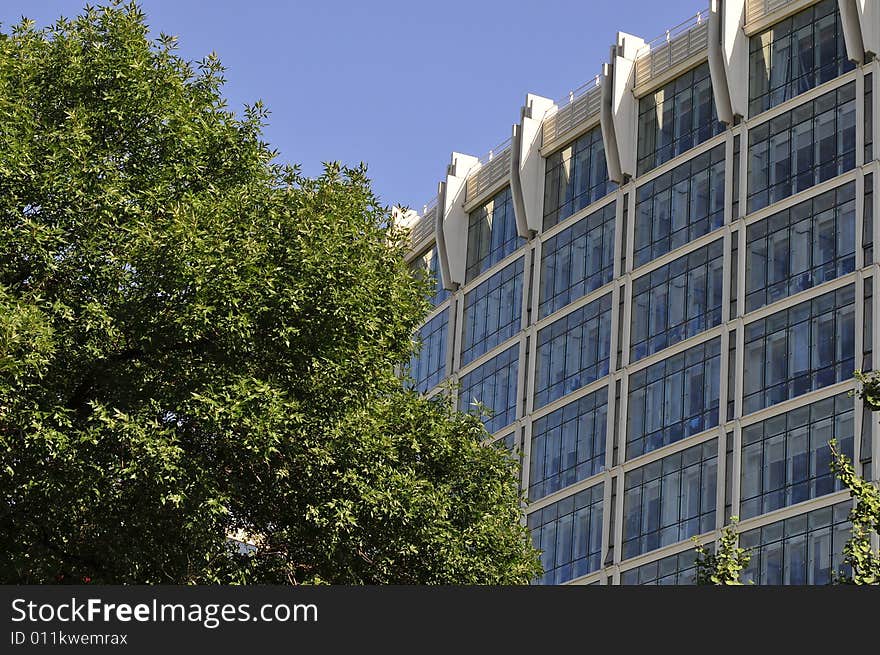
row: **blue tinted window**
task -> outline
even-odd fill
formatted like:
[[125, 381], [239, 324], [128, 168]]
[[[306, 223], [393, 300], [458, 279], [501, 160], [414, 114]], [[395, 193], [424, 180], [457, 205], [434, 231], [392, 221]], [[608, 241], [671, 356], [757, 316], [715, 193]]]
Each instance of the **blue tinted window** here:
[[696, 585], [696, 555], [693, 548], [676, 555], [672, 555], [644, 565], [630, 569], [621, 573], [621, 585]]
[[851, 506], [850, 502], [843, 502], [830, 507], [819, 509], [743, 533], [739, 537], [740, 546], [749, 550], [751, 562], [741, 573], [741, 582], [765, 585], [824, 585], [833, 583], [833, 575], [848, 576], [850, 571], [843, 561], [843, 547], [851, 536], [851, 525], [848, 519], [848, 513]]
[[616, 188], [616, 184], [609, 180], [601, 129], [597, 127], [591, 130], [567, 146], [547, 157], [544, 190], [544, 208], [543, 229], [547, 229], [603, 197]]
[[836, 491], [842, 488], [831, 471], [829, 440], [836, 439], [843, 451], [852, 459], [854, 431], [852, 399], [844, 393], [834, 398], [829, 398], [746, 427], [742, 431], [742, 452], [740, 517], [745, 519]]
[[463, 376], [460, 381], [459, 398], [459, 410], [464, 411], [474, 410], [474, 403], [480, 403], [492, 412], [491, 416], [483, 418], [487, 431], [494, 433], [515, 421], [516, 415], [518, 354], [519, 346], [515, 345]]
[[801, 203], [748, 226], [746, 258], [746, 313], [793, 294], [851, 272], [855, 269], [855, 182], [843, 186]]
[[818, 4], [776, 24], [771, 28], [750, 38], [750, 58], [749, 115], [753, 116], [853, 69], [855, 65], [847, 57], [838, 6], [836, 0], [824, 0]]
[[518, 236], [510, 190], [509, 186], [469, 214], [469, 222], [466, 270], [466, 284], [480, 274], [512, 253], [525, 241]]
[[854, 343], [855, 335], [854, 286], [849, 285], [841, 289], [826, 294], [746, 325], [744, 350], [743, 415], [838, 382], [851, 379], [854, 369]]
[[607, 387], [569, 404], [535, 421], [533, 426], [529, 475], [529, 499], [535, 500], [604, 470], [607, 420]]
[[634, 232], [634, 269], [723, 225], [724, 215], [724, 145], [721, 145], [678, 166], [672, 170], [638, 187], [636, 201], [636, 218]]
[[623, 544], [622, 557], [628, 558], [687, 539], [692, 536], [714, 530], [715, 522], [717, 467], [717, 442], [713, 440], [687, 449], [628, 472], [625, 476]]
[[429, 300], [434, 307], [437, 307], [448, 299], [450, 295], [449, 291], [443, 288], [440, 269], [438, 249], [435, 244], [432, 249], [428, 250], [413, 261], [410, 268], [418, 275], [428, 277], [431, 282], [431, 290]]
[[486, 280], [465, 295], [464, 304], [461, 365], [466, 365], [481, 355], [518, 333], [521, 327], [523, 269], [523, 259], [520, 258]]
[[720, 337], [700, 344], [630, 375], [629, 388], [626, 457], [629, 459], [701, 432], [717, 425], [719, 414], [720, 360]]
[[612, 280], [613, 270], [615, 203], [611, 203], [548, 239], [542, 245], [539, 318], [545, 317]]
[[855, 83], [851, 82], [755, 127], [749, 131], [748, 196], [748, 211], [752, 212], [855, 168]]
[[635, 361], [720, 324], [721, 314], [723, 279], [723, 241], [719, 240], [710, 244], [636, 279], [633, 284], [630, 361]]
[[535, 385], [534, 405], [536, 409], [594, 381], [607, 374], [609, 369], [611, 310], [611, 293], [554, 322], [539, 331], [537, 337], [537, 365]]
[[639, 100], [638, 151], [637, 174], [641, 175], [696, 146], [723, 131], [724, 127], [717, 119], [708, 63], [704, 63], [661, 88]]
[[528, 523], [534, 546], [541, 551], [541, 563], [545, 573], [535, 581], [540, 584], [560, 584], [599, 569], [601, 553], [603, 496], [603, 485], [599, 484], [529, 514]]
[[441, 382], [446, 377], [446, 358], [448, 327], [448, 308], [442, 311], [420, 328], [416, 335], [416, 340], [421, 346], [411, 358], [410, 363], [410, 373], [415, 383], [415, 388], [424, 394]]

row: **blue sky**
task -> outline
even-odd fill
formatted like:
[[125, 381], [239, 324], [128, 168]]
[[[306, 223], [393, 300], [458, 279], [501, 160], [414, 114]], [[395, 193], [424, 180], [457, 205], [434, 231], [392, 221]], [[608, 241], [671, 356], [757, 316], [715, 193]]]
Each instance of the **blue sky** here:
[[[152, 30], [178, 35], [180, 55], [195, 60], [214, 50], [228, 69], [225, 95], [232, 110], [239, 111], [243, 105], [261, 98], [272, 113], [265, 134], [283, 162], [300, 163], [306, 175], [318, 175], [323, 161], [367, 162], [375, 191], [383, 203], [420, 207], [434, 196], [452, 151], [481, 156], [508, 137], [528, 91], [558, 100], [599, 72], [618, 30], [652, 39], [707, 8], [710, 0], [544, 0], [540, 2], [449, 0], [428, 3], [417, 0], [322, 1], [294, 2], [279, 0], [140, 0]], [[44, 26], [59, 17], [77, 15], [85, 2], [79, 0], [1, 0], [0, 18], [4, 32], [24, 14]]]

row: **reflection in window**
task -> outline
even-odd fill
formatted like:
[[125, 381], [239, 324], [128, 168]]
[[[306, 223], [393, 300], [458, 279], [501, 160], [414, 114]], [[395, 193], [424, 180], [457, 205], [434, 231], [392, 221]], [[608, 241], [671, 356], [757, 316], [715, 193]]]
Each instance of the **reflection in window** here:
[[469, 219], [466, 274], [466, 284], [480, 274], [512, 253], [525, 242], [518, 236], [515, 217], [509, 186], [469, 214]]
[[848, 576], [850, 571], [843, 561], [842, 549], [851, 536], [851, 525], [847, 517], [852, 503], [846, 501], [742, 533], [739, 539], [740, 546], [749, 550], [751, 557], [749, 564], [741, 573], [741, 581], [746, 584], [775, 585], [825, 585], [833, 583], [833, 575]]
[[545, 241], [542, 246], [539, 318], [547, 316], [612, 280], [613, 274], [614, 228], [616, 203], [612, 202], [601, 209], [585, 217]]
[[574, 311], [539, 331], [537, 337], [537, 364], [534, 400], [535, 410], [608, 374], [609, 368], [611, 313], [611, 293]]
[[524, 260], [520, 258], [493, 275], [465, 295], [464, 303], [461, 366], [466, 365], [475, 359], [516, 334], [520, 329], [522, 302], [523, 264]]
[[421, 344], [419, 350], [412, 355], [409, 368], [411, 376], [415, 383], [415, 388], [423, 394], [440, 383], [446, 377], [446, 356], [448, 328], [448, 307], [420, 328], [416, 335], [416, 342]]
[[607, 420], [607, 388], [603, 388], [536, 420], [533, 426], [529, 474], [529, 499], [533, 501], [600, 472], [604, 470]]
[[750, 58], [749, 115], [753, 117], [766, 110], [853, 69], [855, 65], [847, 58], [841, 21], [838, 10], [838, 3], [834, 0], [825, 0], [776, 24], [765, 32], [753, 36], [750, 41]]
[[748, 226], [746, 258], [746, 313], [788, 296], [851, 272], [855, 269], [855, 183], [851, 182], [843, 186], [801, 203]]
[[638, 151], [637, 174], [641, 175], [696, 146], [723, 131], [725, 126], [717, 120], [708, 63], [704, 63], [658, 90], [639, 100]]
[[543, 229], [547, 230], [554, 225], [608, 194], [616, 188], [615, 184], [609, 180], [601, 129], [596, 127], [562, 149], [547, 157], [544, 190], [544, 208]]
[[463, 411], [474, 411], [476, 403], [483, 404], [492, 414], [488, 417], [483, 417], [483, 422], [488, 432], [493, 433], [513, 423], [516, 417], [518, 354], [519, 346], [515, 345], [460, 378], [459, 409]]
[[841, 288], [749, 324], [745, 326], [743, 401], [743, 415], [795, 397], [851, 378], [854, 370], [854, 285]]
[[535, 581], [540, 584], [560, 584], [599, 569], [600, 565], [602, 533], [603, 485], [599, 484], [529, 514], [528, 523], [534, 546], [542, 551], [541, 562], [545, 573]]
[[431, 282], [431, 289], [429, 297], [429, 302], [435, 307], [439, 306], [449, 298], [450, 292], [443, 287], [440, 269], [438, 249], [436, 243], [432, 248], [426, 251], [414, 260], [410, 265], [411, 270], [418, 276], [426, 276]]
[[829, 440], [836, 439], [842, 449], [852, 460], [854, 431], [853, 414], [853, 401], [846, 393], [835, 396], [743, 428], [742, 433], [742, 460], [740, 517], [745, 519], [839, 490], [842, 485], [831, 472]]
[[693, 548], [676, 555], [672, 555], [650, 563], [621, 572], [620, 585], [696, 585], [696, 554]]
[[630, 362], [635, 361], [720, 324], [721, 315], [723, 276], [723, 240], [710, 244], [636, 279], [633, 283]]
[[672, 170], [637, 188], [636, 215], [634, 233], [634, 269], [721, 226], [724, 220], [724, 145], [720, 145], [678, 166]]
[[855, 165], [855, 83], [851, 82], [755, 127], [749, 131], [748, 196], [748, 211], [752, 212], [852, 169]]
[[630, 459], [693, 435], [718, 425], [719, 414], [720, 364], [720, 337], [693, 347], [630, 375], [628, 406], [626, 457]]
[[718, 443], [714, 439], [625, 473], [623, 558], [633, 557], [715, 529], [715, 521]]

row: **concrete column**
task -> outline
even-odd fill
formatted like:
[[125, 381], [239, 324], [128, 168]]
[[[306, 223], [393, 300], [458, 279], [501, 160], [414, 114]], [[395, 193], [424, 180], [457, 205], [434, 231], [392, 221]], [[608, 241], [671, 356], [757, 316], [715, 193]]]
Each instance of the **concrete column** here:
[[453, 152], [445, 181], [441, 183], [438, 203], [437, 242], [444, 282], [447, 289], [454, 290], [464, 284], [466, 266], [468, 227], [468, 214], [463, 210], [468, 172], [479, 163], [479, 158], [468, 155]]
[[858, 64], [864, 63], [865, 49], [859, 13], [857, 5], [860, 0], [838, 0], [839, 9], [841, 18], [842, 27], [848, 58]]
[[601, 124], [610, 178], [620, 185], [636, 174], [638, 104], [633, 92], [635, 60], [639, 51], [645, 44], [644, 39], [618, 31], [616, 46], [612, 46], [610, 67], [603, 67], [603, 75], [605, 82], [603, 86]]
[[855, 0], [856, 10], [858, 16], [864, 51], [877, 57], [880, 53], [880, 8], [876, 0]]
[[747, 116], [748, 107], [749, 41], [743, 30], [745, 18], [746, 0], [712, 0], [710, 7], [708, 49], [708, 58], [717, 113], [720, 120], [728, 125], [732, 125], [737, 119]]
[[521, 109], [521, 123], [513, 127], [510, 176], [513, 201], [519, 235], [528, 240], [541, 230], [543, 213], [544, 160], [540, 152], [542, 141], [542, 120], [547, 111], [556, 105], [552, 100], [533, 94], [527, 94], [525, 106]]

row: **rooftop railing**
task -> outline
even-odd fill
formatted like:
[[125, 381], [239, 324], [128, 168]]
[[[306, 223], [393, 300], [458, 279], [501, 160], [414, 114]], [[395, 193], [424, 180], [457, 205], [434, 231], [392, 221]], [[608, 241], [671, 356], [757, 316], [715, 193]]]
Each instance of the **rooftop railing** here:
[[420, 213], [419, 217], [411, 227], [410, 238], [410, 246], [414, 247], [430, 236], [434, 234], [438, 210], [438, 198], [436, 197], [431, 201], [422, 207]]
[[483, 193], [509, 174], [510, 167], [511, 147], [512, 143], [510, 137], [480, 158], [480, 166], [468, 176], [466, 191], [466, 201], [470, 201]]
[[694, 17], [666, 31], [663, 35], [644, 45], [637, 56], [635, 67], [635, 87], [642, 86], [686, 59], [706, 49], [708, 45], [708, 23], [709, 9], [697, 13]]
[[553, 113], [545, 117], [542, 126], [542, 134], [543, 144], [546, 145], [561, 139], [578, 125], [599, 113], [601, 106], [601, 78], [597, 74], [592, 80], [569, 92], [568, 96], [556, 102], [558, 109]]
[[756, 21], [777, 10], [797, 0], [748, 0], [746, 7], [746, 24]]

